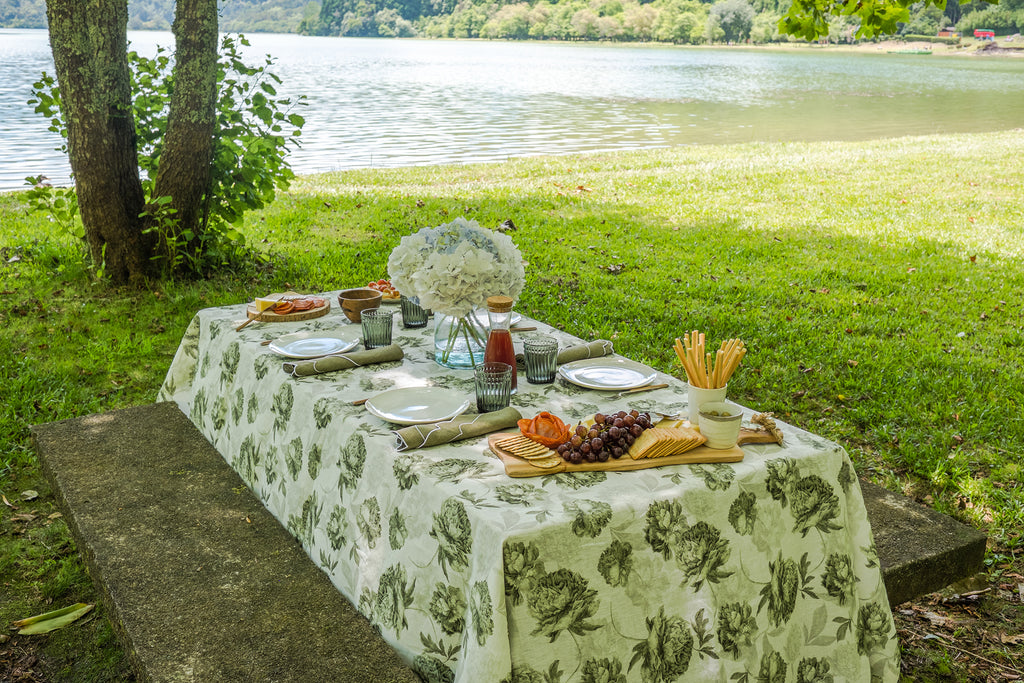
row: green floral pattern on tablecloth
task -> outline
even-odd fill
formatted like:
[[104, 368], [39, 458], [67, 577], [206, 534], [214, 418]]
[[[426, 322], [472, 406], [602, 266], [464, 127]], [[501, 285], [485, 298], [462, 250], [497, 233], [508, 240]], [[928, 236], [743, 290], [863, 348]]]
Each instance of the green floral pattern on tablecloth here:
[[[177, 402], [337, 586], [428, 683], [662, 683], [710, 680], [756, 682], [896, 681], [899, 668], [895, 633], [859, 488], [847, 455], [838, 445], [781, 423], [787, 444], [747, 446], [741, 463], [666, 467], [623, 473], [560, 474], [525, 480], [509, 479], [482, 438], [402, 453], [395, 450], [393, 428], [350, 402], [395, 387], [431, 385], [472, 393], [471, 373], [444, 369], [433, 362], [433, 329], [403, 330], [396, 319], [396, 339], [405, 352], [404, 360], [303, 378], [286, 375], [280, 359], [259, 342], [302, 330], [329, 330], [350, 324], [337, 312], [302, 323], [255, 323], [235, 332], [245, 310], [238, 306], [203, 310], [190, 323], [158, 397]], [[570, 420], [626, 406], [672, 412], [686, 410], [685, 385], [661, 374], [670, 387], [621, 400], [558, 380], [549, 386], [521, 382], [512, 404], [528, 417], [544, 409]], [[552, 333], [566, 346], [580, 341], [538, 323], [539, 332]]]

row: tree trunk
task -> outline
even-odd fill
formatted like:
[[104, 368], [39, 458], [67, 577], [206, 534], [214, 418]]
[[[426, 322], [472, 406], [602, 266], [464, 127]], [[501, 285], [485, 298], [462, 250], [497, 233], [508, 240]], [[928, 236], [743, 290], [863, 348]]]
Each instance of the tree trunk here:
[[67, 125], [69, 156], [87, 241], [94, 263], [101, 264], [106, 275], [115, 284], [143, 281], [149, 270], [149, 241], [143, 233], [139, 216], [144, 206], [144, 195], [139, 176], [127, 49], [127, 0], [97, 0], [87, 3], [76, 0], [46, 0], [49, 33], [60, 91], [63, 117]]
[[211, 181], [211, 168], [215, 130], [217, 125], [218, 31], [217, 0], [178, 0], [173, 27], [176, 43], [173, 77], [174, 89], [171, 97], [168, 127], [151, 200], [161, 197], [171, 197], [170, 207], [174, 209], [175, 232], [178, 236], [187, 231], [199, 236], [205, 228], [206, 218], [205, 204]]

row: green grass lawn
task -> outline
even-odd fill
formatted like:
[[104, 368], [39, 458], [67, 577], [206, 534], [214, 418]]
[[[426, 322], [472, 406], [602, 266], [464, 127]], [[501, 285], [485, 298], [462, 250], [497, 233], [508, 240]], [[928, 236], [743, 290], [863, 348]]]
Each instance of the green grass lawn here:
[[[862, 476], [913, 496], [990, 534], [988, 611], [1015, 616], [979, 620], [978, 630], [1024, 633], [1015, 582], [1024, 583], [1024, 491], [1021, 453], [1024, 442], [1024, 307], [1024, 131], [851, 143], [751, 144], [517, 160], [491, 165], [357, 171], [301, 178], [269, 208], [248, 217], [244, 233], [266, 258], [263, 264], [203, 281], [158, 283], [146, 292], [119, 292], [91, 282], [78, 245], [20, 206], [16, 195], [0, 195], [0, 489], [7, 499], [0, 528], [0, 622], [95, 597], [31, 451], [28, 426], [153, 401], [185, 327], [199, 308], [236, 303], [284, 287], [317, 292], [362, 284], [386, 275], [387, 256], [400, 236], [463, 215], [491, 228], [510, 218], [519, 228], [511, 234], [529, 263], [526, 288], [516, 309], [584, 338], [614, 338], [617, 351], [682, 377], [671, 342], [691, 329], [701, 329], [713, 344], [730, 337], [743, 338], [750, 352], [730, 385], [731, 399], [844, 444]], [[21, 647], [37, 653], [48, 680], [122, 680], [127, 668], [101, 612], [92, 621], [31, 642], [20, 636], [0, 645], [10, 659]], [[1024, 652], [1024, 645], [983, 638], [966, 656], [952, 656], [935, 641], [918, 640], [901, 631], [905, 662], [914, 662], [913, 680], [976, 680], [984, 659], [1012, 668]]]

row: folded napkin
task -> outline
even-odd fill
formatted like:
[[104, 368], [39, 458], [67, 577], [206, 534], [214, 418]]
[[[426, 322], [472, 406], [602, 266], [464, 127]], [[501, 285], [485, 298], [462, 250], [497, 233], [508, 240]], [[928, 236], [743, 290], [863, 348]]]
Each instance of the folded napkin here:
[[561, 350], [557, 353], [556, 363], [560, 365], [574, 361], [605, 356], [613, 353], [613, 342], [606, 340], [597, 340], [590, 343], [572, 346]]
[[327, 356], [311, 360], [287, 362], [283, 364], [284, 371], [294, 376], [301, 377], [390, 361], [401, 360], [404, 356], [402, 349], [396, 343], [386, 347]]
[[498, 411], [481, 414], [461, 415], [447, 421], [409, 426], [394, 432], [397, 438], [397, 450], [402, 451], [433, 446], [482, 435], [516, 426], [522, 416], [516, 408], [509, 407]]

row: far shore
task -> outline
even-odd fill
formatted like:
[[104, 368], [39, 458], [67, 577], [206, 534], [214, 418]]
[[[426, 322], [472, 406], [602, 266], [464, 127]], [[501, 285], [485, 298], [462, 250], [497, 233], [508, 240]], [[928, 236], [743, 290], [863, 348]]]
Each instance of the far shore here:
[[911, 41], [892, 39], [875, 42], [861, 42], [850, 44], [825, 44], [792, 42], [788, 43], [713, 45], [703, 47], [750, 49], [754, 50], [789, 51], [805, 51], [809, 50], [829, 52], [852, 53], [879, 53], [883, 54], [918, 51], [930, 51], [933, 56], [1002, 57], [1024, 57], [1024, 41], [1019, 36], [1012, 40], [1001, 39], [987, 43], [970, 39], [954, 45], [924, 41]]
[[[805, 52], [810, 51], [843, 53], [886, 54], [929, 52], [932, 56], [949, 57], [1011, 57], [1024, 58], [1024, 38], [1017, 34], [1012, 36], [1002, 36], [993, 41], [980, 41], [970, 37], [963, 38], [959, 44], [953, 45], [920, 40], [911, 41], [895, 38], [878, 41], [863, 41], [852, 43], [785, 42], [767, 43], [719, 43], [695, 45], [648, 41], [580, 41], [548, 39], [541, 40], [529, 39], [525, 40], [478, 38], [431, 38], [427, 37], [391, 38], [395, 40], [426, 40], [490, 42], [554, 43], [580, 45], [595, 45], [605, 47], [633, 47], [740, 50]], [[150, 31], [170, 33], [170, 29], [130, 29], [130, 31], [146, 32]], [[264, 33], [259, 31], [222, 31], [222, 33], [239, 33], [253, 35]], [[280, 35], [303, 35], [289, 32]]]

